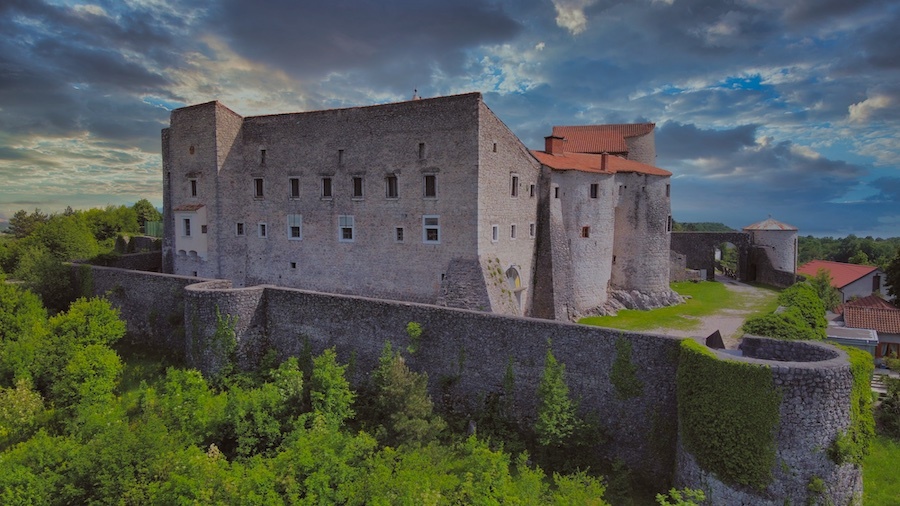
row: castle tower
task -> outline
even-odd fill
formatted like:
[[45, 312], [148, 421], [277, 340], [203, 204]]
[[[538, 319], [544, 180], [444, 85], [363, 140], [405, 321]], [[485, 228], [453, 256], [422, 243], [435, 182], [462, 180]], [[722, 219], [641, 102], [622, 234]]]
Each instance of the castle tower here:
[[796, 273], [797, 269], [798, 243], [798, 231], [797, 227], [780, 222], [769, 216], [766, 220], [744, 227], [743, 230], [751, 234], [752, 244], [764, 249], [774, 270], [792, 273]]

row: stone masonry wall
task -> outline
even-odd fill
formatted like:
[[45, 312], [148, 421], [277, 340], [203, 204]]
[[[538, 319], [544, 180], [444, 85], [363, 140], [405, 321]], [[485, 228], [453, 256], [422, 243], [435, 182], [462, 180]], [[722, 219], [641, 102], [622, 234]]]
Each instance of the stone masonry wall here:
[[[430, 391], [440, 407], [451, 406], [473, 414], [487, 394], [501, 389], [507, 364], [511, 362], [515, 378], [514, 409], [521, 423], [532, 426], [536, 411], [536, 393], [548, 345], [565, 368], [572, 396], [579, 399], [582, 413], [597, 416], [608, 439], [597, 449], [604, 457], [621, 459], [643, 476], [658, 483], [668, 482], [674, 472], [679, 485], [711, 490], [714, 504], [783, 504], [774, 497], [805, 498], [805, 488], [812, 476], [821, 477], [828, 485], [828, 494], [842, 504], [862, 487], [858, 468], [833, 466], [822, 451], [848, 423], [851, 380], [844, 352], [818, 343], [785, 343], [749, 337], [745, 353], [762, 357], [791, 359], [803, 355], [831, 359], [815, 362], [768, 361], [748, 356], [736, 359], [768, 364], [782, 393], [781, 422], [777, 438], [778, 460], [774, 482], [763, 495], [731, 490], [694, 465], [689, 454], [677, 449], [676, 374], [679, 351], [679, 339], [660, 335], [630, 333], [560, 322], [508, 316], [413, 303], [371, 299], [266, 286], [233, 289], [230, 282], [81, 265], [73, 267], [77, 276], [89, 277], [94, 294], [107, 295], [128, 322], [128, 328], [153, 346], [184, 349], [189, 360], [209, 374], [221, 366], [223, 344], [216, 339], [216, 315], [236, 317], [237, 357], [242, 365], [254, 365], [269, 348], [277, 351], [282, 358], [300, 355], [307, 342], [315, 354], [334, 346], [342, 363], [354, 362], [352, 384], [359, 386], [374, 367], [385, 341], [404, 351], [409, 342], [405, 329], [409, 321], [419, 322], [425, 330], [418, 352], [407, 357], [411, 369], [428, 373]], [[616, 356], [616, 341], [628, 339], [641, 388], [639, 396], [623, 400], [615, 386], [612, 369]], [[184, 334], [172, 330], [182, 321]]]
[[844, 352], [826, 344], [797, 341], [781, 341], [745, 335], [741, 348], [745, 356], [739, 357], [714, 350], [721, 360], [735, 360], [771, 366], [775, 388], [781, 393], [780, 421], [776, 436], [776, 462], [772, 470], [774, 479], [764, 491], [736, 489], [719, 481], [713, 474], [701, 469], [691, 455], [679, 444], [678, 449], [676, 483], [687, 485], [702, 484], [710, 504], [772, 505], [795, 504], [809, 504], [809, 483], [815, 478], [821, 478], [828, 488], [825, 497], [832, 504], [857, 504], [862, 495], [861, 470], [849, 464], [838, 466], [831, 461], [826, 450], [840, 433], [849, 426], [852, 379], [848, 360]]

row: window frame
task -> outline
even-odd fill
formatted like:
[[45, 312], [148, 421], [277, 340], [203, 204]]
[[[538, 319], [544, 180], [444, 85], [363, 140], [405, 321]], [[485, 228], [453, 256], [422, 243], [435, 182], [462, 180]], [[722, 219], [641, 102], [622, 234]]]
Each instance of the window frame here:
[[534, 239], [536, 236], [536, 223], [534, 222], [530, 222], [529, 225], [529, 238]]
[[516, 240], [517, 238], [517, 225], [515, 224], [511, 224], [510, 227], [510, 239], [512, 240]]
[[499, 242], [499, 225], [497, 224], [492, 224], [491, 227], [491, 243], [495, 243]]
[[[354, 215], [338, 215], [338, 242], [355, 242], [356, 237], [355, 230], [355, 220]], [[344, 238], [344, 231], [349, 229], [349, 238]]]
[[198, 180], [195, 178], [193, 178], [189, 180], [190, 188], [190, 196], [193, 197], [197, 197], [198, 195]]
[[519, 192], [519, 177], [517, 173], [510, 173], [510, 198], [518, 198]]
[[[423, 236], [422, 234], [423, 243], [428, 244], [440, 244], [441, 240], [440, 233], [440, 215], [422, 215], [422, 224]], [[429, 238], [429, 231], [433, 231], [435, 235], [434, 239]], [[427, 223], [430, 220], [435, 220], [432, 224]]]
[[590, 183], [589, 190], [589, 197], [592, 199], [598, 199], [599, 197], [599, 183]]
[[254, 182], [254, 199], [259, 200], [264, 199], [265, 193], [265, 185], [264, 178], [259, 177], [257, 178], [253, 178]]
[[334, 195], [333, 180], [333, 176], [322, 176], [320, 183], [320, 199], [333, 199]]
[[183, 218], [182, 221], [182, 227], [183, 237], [192, 237], [191, 230], [191, 219], [189, 218]]
[[[302, 222], [302, 214], [288, 214], [286, 217], [286, 227], [287, 239], [295, 241], [299, 241], [303, 239]], [[298, 233], [295, 237], [293, 234], [293, 228], [297, 228]]]
[[387, 199], [399, 199], [399, 182], [397, 174], [392, 173], [385, 176], [385, 195]]
[[236, 236], [244, 236], [245, 234], [245, 226], [244, 222], [236, 222], [236, 226], [235, 230]]
[[300, 198], [300, 177], [289, 177], [289, 190], [290, 194], [289, 198], [293, 200]]
[[365, 191], [364, 176], [360, 175], [352, 175], [351, 178], [351, 198], [355, 200], [361, 200], [365, 198]]
[[[423, 198], [430, 199], [437, 199], [437, 174], [430, 173], [423, 175]], [[429, 178], [431, 181], [431, 191], [429, 194]]]
[[267, 238], [268, 234], [267, 223], [263, 222], [259, 222], [257, 225], [258, 237], [263, 238]]

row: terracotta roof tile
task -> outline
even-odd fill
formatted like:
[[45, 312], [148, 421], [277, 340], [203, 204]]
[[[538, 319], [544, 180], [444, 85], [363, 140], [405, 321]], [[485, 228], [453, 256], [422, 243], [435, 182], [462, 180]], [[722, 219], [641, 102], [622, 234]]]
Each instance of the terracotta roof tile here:
[[585, 125], [579, 126], [553, 126], [552, 135], [565, 138], [568, 142], [567, 147], [570, 151], [578, 153], [593, 153], [597, 154], [605, 152], [619, 154], [624, 154], [628, 152], [626, 138], [649, 134], [656, 126], [652, 123], [634, 124]]
[[881, 333], [900, 334], [900, 309], [895, 308], [891, 309], [883, 308], [863, 307], [853, 306], [845, 306], [844, 317], [846, 327], [871, 329]]
[[607, 159], [607, 171], [601, 170], [601, 163], [602, 155], [595, 154], [566, 152], [561, 154], [551, 154], [544, 151], [538, 151], [532, 150], [531, 152], [540, 163], [555, 170], [576, 170], [585, 172], [606, 173], [611, 174], [621, 172], [625, 173], [630, 172], [661, 176], [671, 176], [671, 172], [653, 166], [611, 155]]
[[173, 209], [173, 211], [178, 212], [194, 212], [205, 206], [202, 204], [184, 204]]
[[862, 307], [881, 309], [897, 309], [893, 304], [875, 295], [871, 295], [864, 297], [847, 302], [838, 307], [838, 314], [847, 306]]
[[835, 262], [820, 260], [813, 260], [801, 266], [797, 270], [798, 274], [810, 276], [815, 276], [820, 269], [824, 269], [829, 272], [832, 278], [832, 286], [839, 289], [844, 287], [878, 269], [876, 266], [868, 266]]
[[780, 222], [770, 217], [762, 222], [755, 223], [743, 228], [743, 230], [760, 230], [764, 231], [771, 230], [775, 230], [798, 231], [797, 227]]

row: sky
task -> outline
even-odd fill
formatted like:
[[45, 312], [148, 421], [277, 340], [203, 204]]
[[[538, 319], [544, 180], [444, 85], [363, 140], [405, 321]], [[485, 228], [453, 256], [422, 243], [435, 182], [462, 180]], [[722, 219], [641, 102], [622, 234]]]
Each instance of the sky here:
[[771, 217], [799, 228], [801, 235], [900, 237], [900, 0], [523, 0], [318, 0], [126, 0], [87, 2], [36, 0], [0, 0], [0, 223], [20, 209], [49, 212], [134, 203], [143, 197], [161, 207], [160, 132], [176, 107], [217, 100], [244, 116], [370, 105], [411, 99], [414, 89], [424, 98], [474, 91], [531, 149], [541, 149], [553, 125], [655, 122], [658, 166], [672, 172], [672, 215], [677, 222], [719, 221], [737, 229]]

